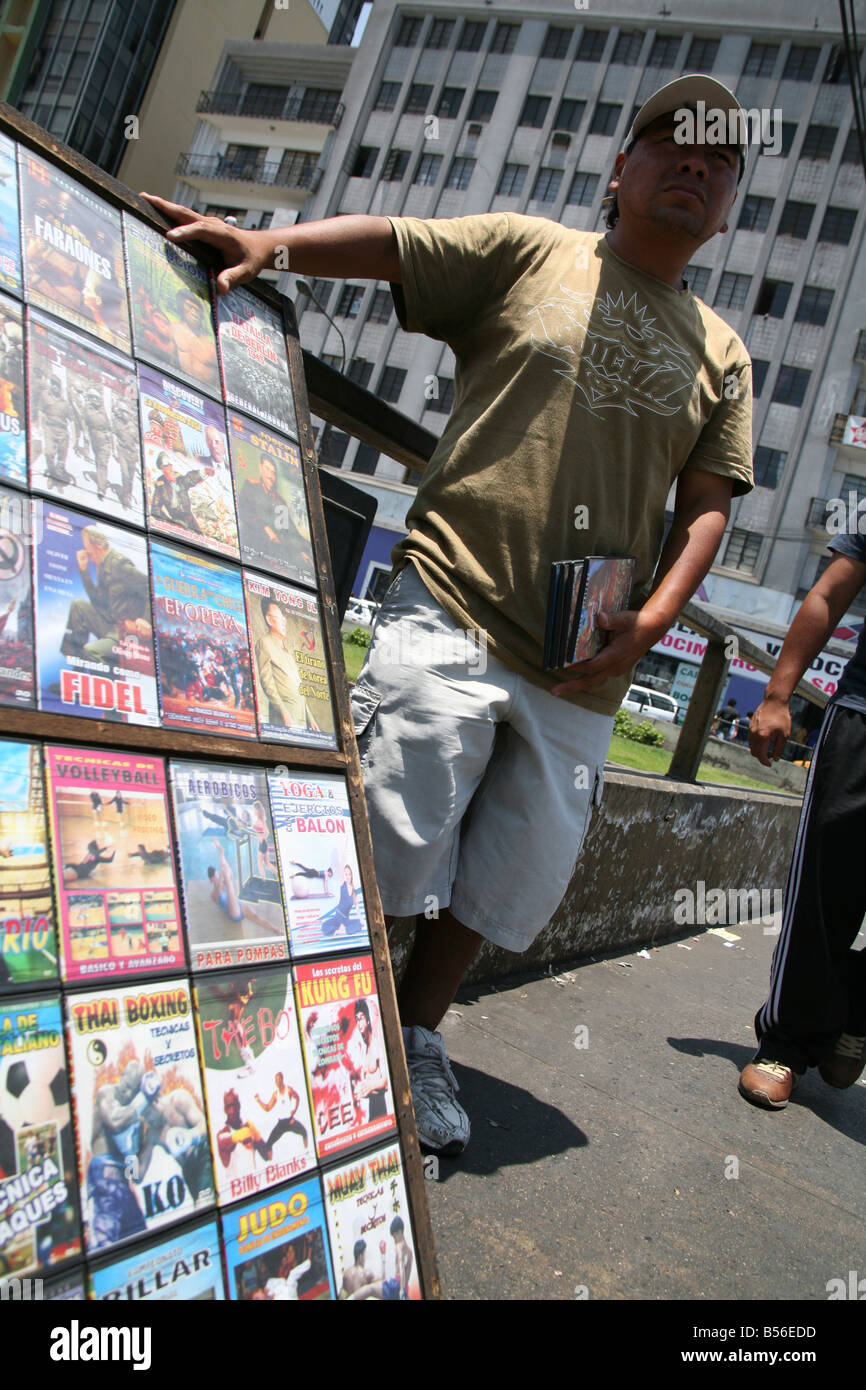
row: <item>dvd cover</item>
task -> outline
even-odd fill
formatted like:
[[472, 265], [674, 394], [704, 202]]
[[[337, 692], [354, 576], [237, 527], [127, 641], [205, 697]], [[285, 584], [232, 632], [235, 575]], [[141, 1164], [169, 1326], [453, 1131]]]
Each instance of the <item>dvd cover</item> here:
[[51, 886], [41, 750], [37, 743], [13, 740], [0, 740], [0, 993], [57, 979], [58, 961]]
[[6, 136], [0, 133], [0, 287], [18, 295], [22, 292], [19, 208], [16, 145]]
[[32, 513], [30, 499], [25, 494], [0, 487], [0, 705], [31, 709], [35, 703], [35, 675], [33, 641], [32, 563]]
[[244, 570], [244, 583], [260, 737], [264, 739], [320, 747], [336, 748], [335, 722], [317, 596]]
[[268, 782], [289, 926], [291, 949], [294, 958], [345, 950], [349, 946], [365, 949], [369, 942], [368, 925], [346, 784], [342, 777], [311, 771], [306, 777], [269, 774]]
[[144, 536], [35, 498], [33, 505], [35, 544], [35, 630], [38, 676], [38, 703], [41, 710], [132, 724], [157, 725], [158, 713], [146, 542]]
[[139, 366], [141, 423], [149, 528], [237, 559], [239, 552], [231, 471], [228, 458], [224, 408], [185, 385], [177, 382], [152, 369]]
[[314, 587], [316, 583], [305, 488], [298, 445], [230, 410], [228, 414], [229, 440], [235, 487], [242, 563]]
[[255, 739], [255, 708], [241, 573], [224, 563], [153, 541], [150, 546], [160, 701], [164, 725]]
[[214, 1205], [213, 1181], [189, 988], [185, 980], [170, 980], [66, 996], [83, 1226], [89, 1255], [147, 1235]]
[[0, 481], [9, 482], [21, 487], [27, 487], [27, 439], [25, 413], [23, 312], [20, 305], [0, 293]]
[[351, 1147], [367, 1143], [395, 1129], [396, 1118], [372, 958], [366, 955], [315, 962], [300, 962], [295, 968], [299, 1016], [311, 1096], [318, 1155], [323, 1160]]
[[171, 761], [170, 774], [190, 962], [193, 972], [231, 966], [254, 966], [288, 959], [288, 942], [265, 770], [244, 767]]
[[54, 499], [89, 508], [112, 520], [143, 526], [143, 507], [136, 379], [132, 362], [78, 334], [63, 329], [34, 311], [29, 311], [27, 329], [29, 380], [28, 405], [30, 449], [30, 487]]
[[76, 1266], [44, 1279], [43, 1284], [42, 1296], [45, 1301], [83, 1301], [87, 1298], [86, 1289], [86, 1274], [83, 1266]]
[[72, 1126], [60, 994], [0, 1000], [0, 1277], [18, 1277], [41, 1271], [81, 1254], [81, 1236], [75, 1172], [75, 1148]]
[[358, 1156], [340, 1167], [326, 1170], [323, 1175], [323, 1186], [333, 1262], [340, 1300], [365, 1300], [412, 1301], [421, 1299], [418, 1267], [399, 1145], [395, 1141], [373, 1153]]
[[225, 1300], [225, 1295], [218, 1226], [215, 1219], [172, 1234], [164, 1239], [131, 1249], [118, 1259], [99, 1263], [88, 1270], [88, 1285], [91, 1298], [95, 1300], [173, 1300], [178, 1301]]
[[109, 204], [74, 180], [68, 173], [22, 147], [18, 147], [25, 298], [28, 302], [57, 316], [66, 323], [86, 331], [126, 353], [132, 352], [123, 258], [120, 214]]
[[160, 369], [191, 383], [221, 399], [221, 387], [211, 303], [208, 273], [188, 251], [167, 241], [163, 233], [124, 212], [123, 219], [135, 355]]
[[244, 1301], [306, 1301], [335, 1299], [335, 1289], [319, 1179], [314, 1177], [268, 1193], [265, 1199], [224, 1211], [221, 1218], [226, 1260], [229, 1299]]
[[297, 438], [297, 423], [289, 370], [284, 327], [280, 313], [263, 299], [245, 287], [239, 287], [217, 297], [219, 341], [225, 397], [227, 405], [254, 417], [272, 428]]
[[260, 1194], [313, 1168], [316, 1161], [290, 968], [277, 965], [255, 974], [198, 977], [194, 986], [218, 1202], [222, 1205]]
[[55, 888], [61, 939], [62, 975], [67, 982], [182, 969], [186, 966], [180, 924], [180, 912], [169, 823], [164, 762], [161, 758], [106, 749], [45, 745], [45, 762]]

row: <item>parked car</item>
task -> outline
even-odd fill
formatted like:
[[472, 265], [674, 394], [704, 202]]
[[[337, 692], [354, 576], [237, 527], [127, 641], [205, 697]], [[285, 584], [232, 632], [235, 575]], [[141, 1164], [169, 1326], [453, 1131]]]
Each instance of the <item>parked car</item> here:
[[679, 704], [671, 697], [660, 692], [637, 685], [631, 685], [620, 707], [631, 713], [635, 713], [664, 722], [675, 722], [679, 711]]
[[349, 600], [344, 620], [368, 626], [372, 626], [380, 605], [370, 600], [353, 597]]

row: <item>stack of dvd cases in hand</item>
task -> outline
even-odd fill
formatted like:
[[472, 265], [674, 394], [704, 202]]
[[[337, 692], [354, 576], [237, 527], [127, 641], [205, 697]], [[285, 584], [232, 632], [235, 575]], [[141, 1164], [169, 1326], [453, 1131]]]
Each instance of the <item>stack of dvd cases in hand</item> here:
[[590, 556], [585, 558], [555, 562], [551, 567], [546, 620], [543, 663], [546, 670], [560, 670], [598, 654], [605, 642], [605, 631], [598, 623], [598, 613], [611, 614], [628, 607], [636, 560], [632, 557]]
[[0, 1283], [38, 1277], [46, 1299], [420, 1299], [420, 1284], [371, 944], [346, 779], [329, 771], [179, 757], [112, 745], [101, 721], [321, 749], [338, 747], [283, 315], [255, 291], [240, 288], [216, 302], [211, 274], [147, 223], [112, 206], [59, 164], [0, 134], [0, 705], [82, 717], [80, 737], [0, 739]]

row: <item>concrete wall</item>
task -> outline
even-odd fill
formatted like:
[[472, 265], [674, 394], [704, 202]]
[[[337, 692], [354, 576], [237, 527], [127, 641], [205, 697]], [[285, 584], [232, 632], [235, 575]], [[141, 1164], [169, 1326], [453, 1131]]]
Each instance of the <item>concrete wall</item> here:
[[[685, 784], [654, 776], [606, 769], [602, 806], [594, 815], [573, 879], [557, 912], [527, 952], [517, 955], [486, 943], [466, 978], [470, 981], [488, 980], [574, 959], [676, 937], [688, 929], [674, 920], [677, 890], [688, 889], [697, 896], [699, 879], [709, 889], [765, 891], [769, 903], [774, 890], [783, 890], [801, 807], [800, 798], [780, 794]], [[395, 977], [401, 974], [411, 943], [413, 919], [396, 919], [390, 938]]]

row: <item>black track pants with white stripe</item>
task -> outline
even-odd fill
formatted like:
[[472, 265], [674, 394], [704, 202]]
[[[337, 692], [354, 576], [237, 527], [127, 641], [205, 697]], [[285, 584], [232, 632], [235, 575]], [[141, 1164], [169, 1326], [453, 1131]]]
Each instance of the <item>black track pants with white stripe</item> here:
[[851, 949], [866, 913], [866, 712], [831, 704], [825, 715], [810, 770], [784, 897], [782, 924], [772, 963], [770, 995], [754, 1020], [760, 1056], [781, 1062], [799, 1073], [819, 1062], [843, 1031], [866, 1036], [866, 952]]

